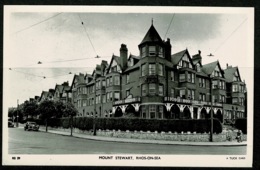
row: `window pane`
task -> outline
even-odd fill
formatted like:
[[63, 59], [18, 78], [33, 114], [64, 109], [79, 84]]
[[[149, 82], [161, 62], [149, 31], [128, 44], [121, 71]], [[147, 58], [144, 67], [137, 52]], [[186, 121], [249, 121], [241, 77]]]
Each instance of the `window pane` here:
[[171, 71], [171, 80], [174, 81], [174, 71]]
[[149, 75], [155, 75], [155, 64], [149, 64]]
[[127, 74], [126, 77], [126, 83], [129, 83], [129, 74]]
[[159, 85], [159, 96], [163, 96], [163, 85]]
[[113, 83], [116, 85], [120, 85], [120, 83], [119, 76], [115, 76], [114, 79], [115, 82]]
[[150, 56], [154, 56], [156, 54], [156, 50], [155, 46], [149, 46], [149, 54]]
[[142, 87], [142, 96], [146, 96], [146, 90], [147, 92], [146, 88], [146, 84], [143, 84]]
[[163, 48], [161, 47], [159, 47], [159, 57], [163, 57]]
[[155, 95], [155, 91], [156, 93], [155, 88], [155, 84], [149, 84], [149, 94], [151, 95]]
[[145, 76], [146, 74], [145, 75], [146, 71], [146, 67], [145, 66], [147, 65], [143, 64], [141, 68], [142, 68], [141, 75], [141, 76]]
[[158, 66], [158, 75], [164, 76], [163, 75], [163, 66], [164, 65], [160, 64]]
[[179, 76], [179, 80], [180, 82], [184, 82], [185, 80], [185, 74], [180, 74]]
[[171, 89], [171, 97], [174, 97], [174, 89]]
[[143, 58], [146, 54], [146, 47], [142, 47], [141, 50], [141, 55]]

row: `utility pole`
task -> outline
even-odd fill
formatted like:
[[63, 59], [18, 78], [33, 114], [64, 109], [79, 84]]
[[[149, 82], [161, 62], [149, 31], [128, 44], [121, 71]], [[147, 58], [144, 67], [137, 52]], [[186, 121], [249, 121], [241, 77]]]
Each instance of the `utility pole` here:
[[18, 117], [19, 107], [19, 99], [17, 99], [17, 109], [16, 122], [16, 127], [20, 126], [18, 124], [18, 119], [19, 115]]
[[210, 137], [210, 142], [213, 142], [213, 110], [212, 105], [213, 103], [212, 98], [213, 100], [212, 93], [212, 80], [209, 74], [210, 82], [210, 102], [211, 100], [210, 113], [211, 124]]
[[94, 75], [94, 87], [93, 85], [94, 91], [94, 112], [93, 127], [93, 132], [94, 130], [93, 135], [94, 136], [96, 136], [96, 72]]

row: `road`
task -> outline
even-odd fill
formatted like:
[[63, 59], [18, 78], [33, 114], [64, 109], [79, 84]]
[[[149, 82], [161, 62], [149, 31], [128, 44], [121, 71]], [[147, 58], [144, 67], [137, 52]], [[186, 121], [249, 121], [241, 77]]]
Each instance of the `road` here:
[[162, 154], [181, 155], [179, 154], [188, 155], [186, 154], [193, 155], [239, 155], [246, 154], [246, 146], [193, 146], [171, 145], [148, 144], [132, 143], [128, 143], [112, 142], [91, 140], [72, 137], [49, 133], [41, 132], [25, 131], [21, 128], [8, 128], [9, 135], [9, 141], [8, 139], [9, 146], [8, 150], [10, 154], [158, 154]]

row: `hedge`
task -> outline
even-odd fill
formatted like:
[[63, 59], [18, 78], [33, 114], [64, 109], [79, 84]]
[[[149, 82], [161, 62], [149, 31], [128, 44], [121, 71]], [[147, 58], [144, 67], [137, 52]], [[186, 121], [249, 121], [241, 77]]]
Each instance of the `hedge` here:
[[[96, 118], [96, 119], [85, 117], [77, 117], [73, 119], [73, 127], [78, 128], [82, 130], [92, 130], [94, 120], [96, 123], [96, 129], [100, 129], [105, 130], [107, 129], [112, 130], [120, 130], [124, 131], [126, 130], [135, 131], [133, 130], [141, 131], [139, 130], [146, 131], [155, 131], [162, 132], [160, 131], [169, 132], [167, 131], [176, 132], [195, 132], [199, 133], [210, 132], [210, 123], [211, 123], [210, 119], [200, 119], [196, 120], [192, 119], [182, 120], [158, 119], [152, 119], [130, 118]], [[62, 118], [60, 119], [53, 119], [49, 121], [51, 123], [47, 123], [51, 126], [56, 127], [70, 128], [70, 118]], [[222, 125], [218, 119], [213, 119], [213, 133], [222, 133]]]
[[235, 127], [240, 130], [245, 134], [247, 134], [247, 119], [245, 118], [239, 118], [237, 119], [236, 119], [235, 123]]

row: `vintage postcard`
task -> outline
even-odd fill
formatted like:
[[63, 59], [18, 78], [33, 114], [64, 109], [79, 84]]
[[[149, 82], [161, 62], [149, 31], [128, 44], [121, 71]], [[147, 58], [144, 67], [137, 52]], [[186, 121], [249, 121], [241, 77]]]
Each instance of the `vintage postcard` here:
[[177, 167], [252, 167], [253, 132], [254, 32], [254, 8], [188, 7], [102, 6], [8, 6], [4, 7], [4, 47], [3, 112], [3, 165], [33, 165], [96, 166], [132, 166]]

